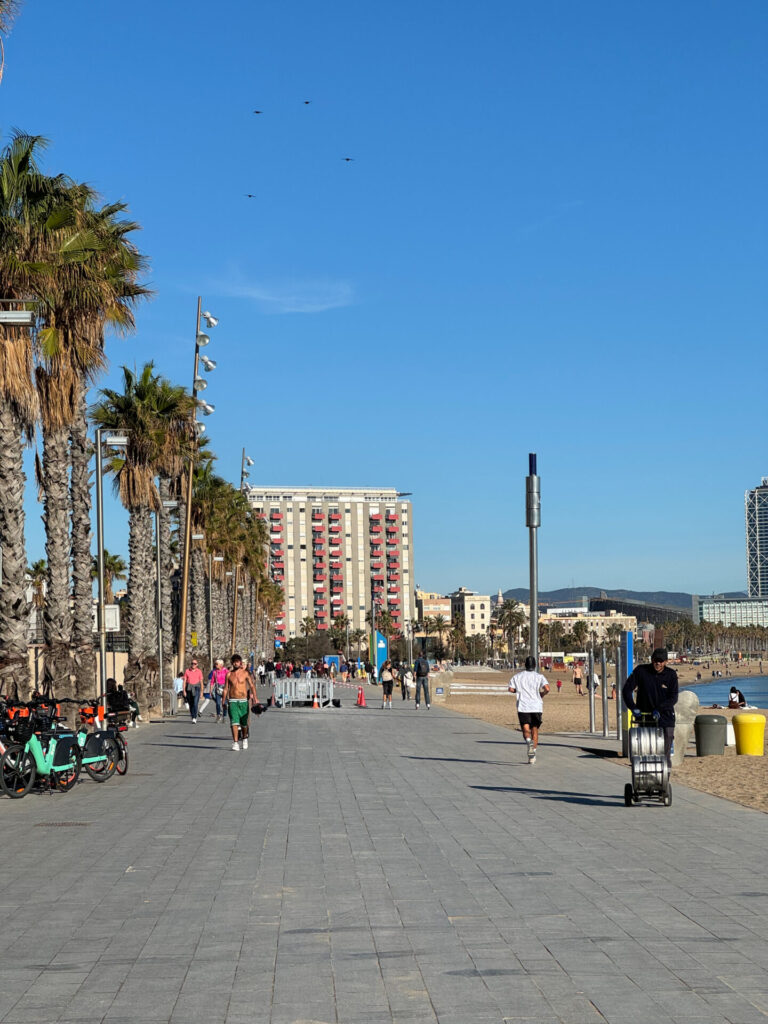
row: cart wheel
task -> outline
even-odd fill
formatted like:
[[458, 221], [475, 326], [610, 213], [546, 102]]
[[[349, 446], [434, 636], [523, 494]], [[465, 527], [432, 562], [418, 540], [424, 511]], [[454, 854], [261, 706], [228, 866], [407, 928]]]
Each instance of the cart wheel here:
[[672, 792], [671, 783], [667, 785], [667, 789], [663, 797], [663, 805], [667, 807], [671, 806], [672, 800]]
[[625, 806], [629, 807], [633, 804], [634, 795], [633, 788], [631, 783], [627, 783], [625, 786], [624, 793]]

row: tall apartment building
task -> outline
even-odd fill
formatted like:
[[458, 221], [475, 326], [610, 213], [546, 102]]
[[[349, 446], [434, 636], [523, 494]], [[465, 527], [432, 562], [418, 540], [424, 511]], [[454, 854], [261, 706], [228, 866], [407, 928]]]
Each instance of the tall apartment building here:
[[746, 542], [748, 595], [751, 598], [768, 597], [768, 477], [764, 477], [758, 487], [745, 493]]
[[283, 587], [285, 598], [282, 618], [278, 618], [274, 638], [280, 642], [300, 635], [301, 620], [313, 616], [318, 630], [327, 630], [336, 615], [348, 616], [351, 629], [367, 629], [366, 614], [376, 602], [377, 610], [389, 610], [396, 628], [402, 629], [413, 613], [412, 582], [414, 578], [412, 505], [394, 488], [364, 488], [249, 486], [246, 493], [251, 505], [269, 524], [269, 569], [271, 577]]

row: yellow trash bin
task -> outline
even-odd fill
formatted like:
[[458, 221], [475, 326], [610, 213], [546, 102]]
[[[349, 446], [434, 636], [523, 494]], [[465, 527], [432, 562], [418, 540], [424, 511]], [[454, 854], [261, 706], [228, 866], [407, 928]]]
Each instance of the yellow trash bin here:
[[749, 713], [737, 713], [732, 719], [735, 735], [737, 755], [764, 756], [764, 736], [766, 720], [764, 715]]

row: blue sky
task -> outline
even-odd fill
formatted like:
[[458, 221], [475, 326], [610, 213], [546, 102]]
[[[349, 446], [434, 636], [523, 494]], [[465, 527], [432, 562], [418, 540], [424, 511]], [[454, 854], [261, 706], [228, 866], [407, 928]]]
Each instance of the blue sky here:
[[[576, 585], [708, 591], [745, 587], [743, 492], [765, 475], [766, 123], [768, 10], [762, 0], [580, 0], [512, 0], [320, 4], [290, 0], [97, 4], [89, 0], [28, 0], [7, 44], [6, 76], [0, 89], [0, 123], [51, 138], [46, 169], [89, 181], [108, 199], [126, 199], [140, 224], [156, 299], [139, 310], [137, 335], [108, 342], [112, 383], [122, 364], [149, 360], [175, 381], [191, 381], [196, 295], [221, 319], [207, 351], [219, 364], [205, 395], [218, 410], [206, 421], [221, 473], [236, 482], [243, 445], [256, 460], [252, 482], [395, 486], [414, 495], [416, 577], [423, 588], [494, 590], [527, 583], [524, 487], [528, 451], [538, 451], [543, 500], [540, 558], [542, 588]], [[110, 505], [106, 533], [109, 550], [127, 552], [124, 515]], [[31, 558], [42, 556], [43, 531], [31, 487], [27, 531]]]

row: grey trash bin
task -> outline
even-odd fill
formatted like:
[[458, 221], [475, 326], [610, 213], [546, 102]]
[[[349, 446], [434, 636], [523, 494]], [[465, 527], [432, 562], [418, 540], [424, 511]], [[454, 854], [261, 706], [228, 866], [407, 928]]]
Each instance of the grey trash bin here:
[[723, 755], [725, 750], [727, 729], [727, 720], [724, 716], [716, 715], [697, 715], [694, 721], [694, 726], [697, 756]]

